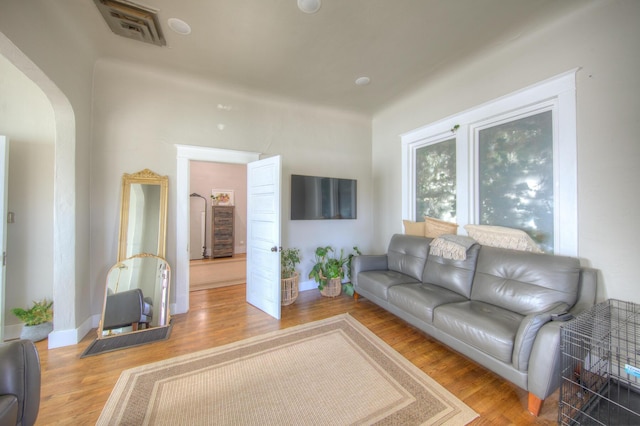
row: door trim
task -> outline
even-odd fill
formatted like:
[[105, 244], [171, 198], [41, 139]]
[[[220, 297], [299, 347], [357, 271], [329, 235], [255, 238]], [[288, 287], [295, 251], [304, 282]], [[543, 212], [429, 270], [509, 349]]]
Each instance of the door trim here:
[[177, 151], [176, 184], [176, 198], [175, 202], [176, 214], [176, 263], [173, 274], [174, 280], [172, 287], [175, 294], [175, 303], [171, 307], [172, 314], [179, 314], [189, 312], [189, 229], [190, 205], [188, 201], [190, 192], [190, 161], [205, 161], [222, 163], [245, 164], [260, 159], [260, 153], [244, 151], [239, 151], [205, 147], [175, 144]]

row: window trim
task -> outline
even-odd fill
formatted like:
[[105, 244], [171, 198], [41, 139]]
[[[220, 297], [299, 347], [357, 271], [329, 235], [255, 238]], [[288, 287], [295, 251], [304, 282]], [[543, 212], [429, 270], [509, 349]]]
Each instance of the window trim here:
[[[460, 226], [460, 233], [464, 234], [464, 225], [477, 222], [477, 190], [474, 176], [477, 169], [474, 136], [480, 128], [486, 127], [487, 123], [497, 122], [510, 114], [530, 114], [536, 111], [553, 110], [554, 151], [554, 249], [556, 254], [578, 256], [577, 173], [576, 104], [576, 68], [523, 89], [411, 131], [401, 135], [402, 153], [402, 219], [415, 220], [415, 150], [420, 147], [449, 139], [453, 136], [456, 138], [457, 195], [457, 221]], [[459, 126], [455, 131], [453, 126]]]

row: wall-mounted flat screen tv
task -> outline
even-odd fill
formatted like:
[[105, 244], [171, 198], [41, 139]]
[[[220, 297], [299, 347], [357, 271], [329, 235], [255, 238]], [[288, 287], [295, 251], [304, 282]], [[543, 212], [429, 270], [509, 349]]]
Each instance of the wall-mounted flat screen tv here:
[[298, 175], [291, 175], [291, 220], [355, 219], [357, 214], [357, 181], [353, 179], [346, 179]]

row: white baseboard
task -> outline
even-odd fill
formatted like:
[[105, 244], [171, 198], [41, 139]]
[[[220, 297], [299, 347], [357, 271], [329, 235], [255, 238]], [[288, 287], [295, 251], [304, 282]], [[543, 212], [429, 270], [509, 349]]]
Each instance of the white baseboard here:
[[86, 336], [92, 329], [97, 327], [100, 319], [100, 315], [93, 315], [85, 320], [81, 325], [81, 326], [75, 329], [61, 330], [55, 330], [49, 334], [48, 343], [48, 348], [50, 349], [67, 346], [74, 345], [80, 342], [84, 336]]
[[304, 291], [316, 289], [318, 288], [318, 284], [313, 280], [306, 280], [308, 281], [303, 281], [299, 282], [299, 291]]

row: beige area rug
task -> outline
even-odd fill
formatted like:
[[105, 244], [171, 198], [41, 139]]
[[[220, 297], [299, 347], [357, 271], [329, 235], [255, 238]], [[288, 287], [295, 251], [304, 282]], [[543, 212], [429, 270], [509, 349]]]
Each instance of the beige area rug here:
[[476, 413], [350, 316], [346, 314], [324, 320], [289, 328], [224, 346], [126, 370], [121, 375], [98, 421], [98, 425], [314, 425], [380, 424], [408, 425], [419, 424], [444, 425], [463, 425], [478, 417]]

